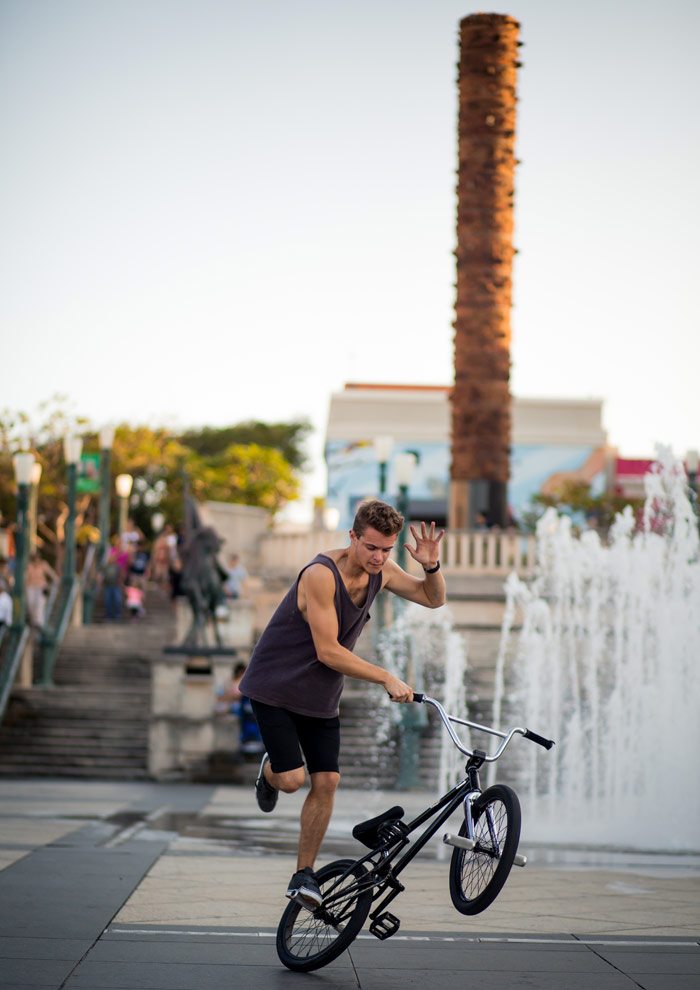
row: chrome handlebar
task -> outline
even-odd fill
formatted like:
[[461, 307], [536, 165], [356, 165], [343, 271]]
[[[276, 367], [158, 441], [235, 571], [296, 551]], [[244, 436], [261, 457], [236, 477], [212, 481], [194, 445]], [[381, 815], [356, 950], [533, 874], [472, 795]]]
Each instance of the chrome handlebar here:
[[494, 762], [499, 759], [515, 734], [519, 734], [550, 750], [555, 743], [525, 728], [519, 727], [512, 728], [506, 732], [474, 722], [449, 715], [438, 701], [424, 694], [414, 692], [413, 702], [428, 704], [436, 709], [454, 744], [465, 756], [470, 757], [474, 756], [474, 751], [467, 748], [456, 733], [451, 723], [462, 725], [499, 737], [503, 740], [495, 753], [484, 757], [484, 762]]

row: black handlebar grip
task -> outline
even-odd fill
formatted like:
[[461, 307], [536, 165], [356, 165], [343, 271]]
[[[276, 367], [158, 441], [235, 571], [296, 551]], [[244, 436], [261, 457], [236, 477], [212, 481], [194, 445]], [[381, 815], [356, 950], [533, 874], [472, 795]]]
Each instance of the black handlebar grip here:
[[553, 740], [548, 740], [541, 736], [527, 729], [524, 734], [526, 738], [549, 750], [556, 744]]
[[416, 703], [422, 703], [424, 699], [424, 693], [414, 692], [413, 695], [413, 702]]

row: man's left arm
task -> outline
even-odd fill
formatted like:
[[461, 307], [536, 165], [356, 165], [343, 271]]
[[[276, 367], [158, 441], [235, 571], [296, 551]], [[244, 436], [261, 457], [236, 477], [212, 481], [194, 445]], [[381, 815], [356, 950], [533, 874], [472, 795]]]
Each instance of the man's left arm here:
[[416, 543], [415, 547], [405, 543], [406, 550], [423, 569], [423, 579], [410, 575], [392, 560], [387, 561], [385, 568], [386, 579], [383, 586], [400, 597], [430, 608], [437, 608], [443, 605], [446, 599], [446, 588], [444, 578], [440, 570], [439, 551], [444, 530], [435, 533], [435, 524], [431, 522], [429, 530], [423, 521], [420, 533], [413, 526], [409, 526]]

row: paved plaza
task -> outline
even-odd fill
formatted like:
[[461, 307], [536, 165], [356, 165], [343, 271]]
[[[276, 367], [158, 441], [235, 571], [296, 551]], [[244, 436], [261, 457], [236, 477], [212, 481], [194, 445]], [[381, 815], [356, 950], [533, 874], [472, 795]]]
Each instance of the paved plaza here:
[[[170, 990], [306, 986], [390, 990], [394, 987], [443, 988], [455, 976], [459, 986], [498, 987], [694, 990], [700, 985], [700, 857], [543, 850], [520, 843], [530, 861], [525, 869], [514, 869], [502, 894], [485, 913], [464, 918], [453, 909], [448, 892], [448, 859], [435, 839], [402, 876], [407, 889], [391, 906], [402, 922], [398, 935], [381, 943], [365, 930], [347, 952], [325, 969], [306, 975], [288, 972], [277, 959], [274, 935], [286, 900], [282, 895], [295, 864], [293, 853], [301, 795], [283, 796], [273, 816], [258, 812], [251, 790], [225, 786], [12, 779], [0, 781], [0, 988], [82, 989], [163, 988]], [[426, 806], [426, 795], [341, 790], [321, 862], [361, 852], [350, 834], [353, 823], [400, 802], [409, 814]]]

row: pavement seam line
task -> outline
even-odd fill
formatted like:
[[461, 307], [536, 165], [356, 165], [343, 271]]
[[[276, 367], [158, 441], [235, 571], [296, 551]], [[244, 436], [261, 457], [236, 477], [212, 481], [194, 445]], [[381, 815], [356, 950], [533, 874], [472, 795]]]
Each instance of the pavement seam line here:
[[645, 990], [644, 986], [609, 960], [605, 958], [602, 954], [591, 945], [583, 940], [573, 936], [576, 940], [586, 944], [590, 952], [614, 970], [631, 981], [640, 990]]
[[356, 979], [359, 990], [362, 990], [362, 987], [359, 975], [351, 952], [352, 942], [346, 950], [348, 954], [352, 968], [354, 974]]

